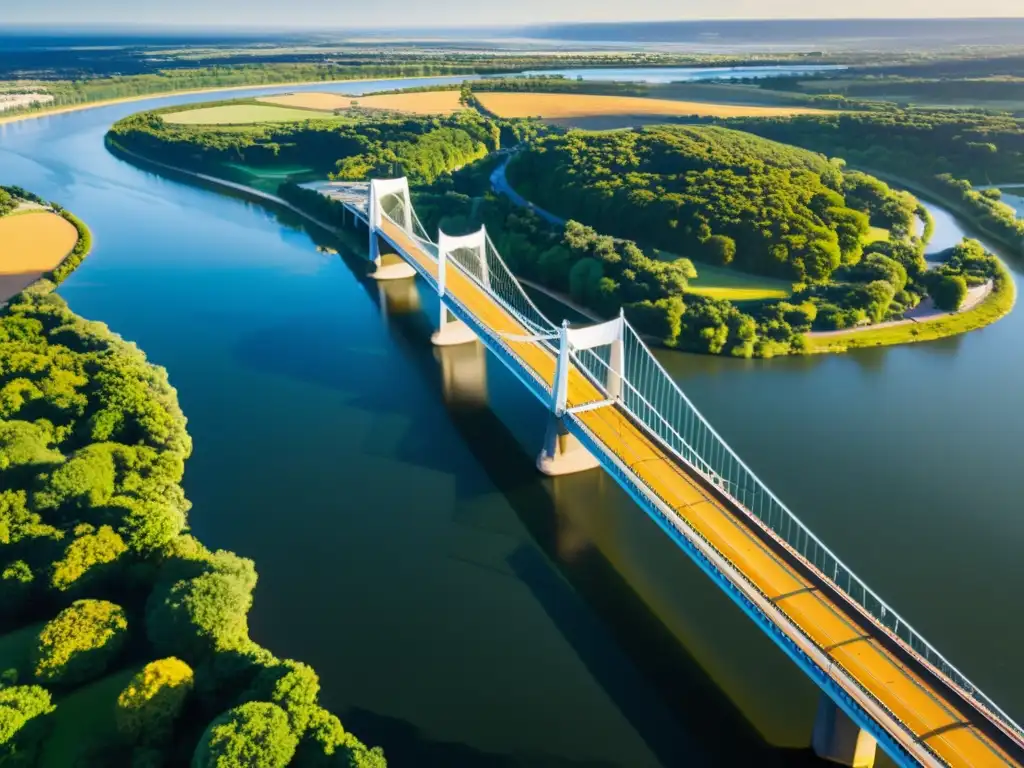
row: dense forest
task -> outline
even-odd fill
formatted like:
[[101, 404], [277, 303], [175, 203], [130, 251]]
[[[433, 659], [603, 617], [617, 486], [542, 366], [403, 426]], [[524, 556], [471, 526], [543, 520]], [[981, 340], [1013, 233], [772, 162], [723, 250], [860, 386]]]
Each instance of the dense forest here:
[[318, 704], [319, 682], [313, 669], [299, 662], [279, 659], [250, 639], [246, 622], [257, 577], [253, 563], [228, 551], [210, 551], [186, 532], [189, 503], [180, 484], [191, 447], [185, 420], [164, 370], [149, 363], [142, 352], [101, 325], [75, 316], [46, 280], [12, 299], [0, 315], [0, 595], [0, 765], [103, 765], [283, 768], [287, 765], [379, 768], [386, 764], [380, 749], [369, 750]]
[[1019, 252], [1024, 251], [1024, 224], [1010, 207], [1000, 202], [998, 191], [976, 192], [972, 184], [1021, 183], [1024, 179], [1024, 121], [1010, 116], [967, 111], [893, 110], [881, 112], [799, 116], [785, 119], [763, 118], [740, 118], [727, 121], [729, 126], [845, 159], [851, 163], [903, 177], [958, 205], [980, 225]]
[[825, 282], [841, 264], [859, 261], [870, 223], [907, 235], [913, 226], [916, 204], [912, 197], [896, 193], [862, 173], [845, 177], [841, 168], [820, 155], [739, 132], [714, 127], [688, 126], [601, 133], [574, 132], [538, 142], [510, 164], [509, 177], [518, 191], [541, 206], [567, 218], [575, 218], [614, 235], [635, 239], [647, 246], [721, 265], [733, 263], [744, 271], [787, 278], [795, 282]]
[[355, 113], [351, 119], [324, 119], [311, 111], [312, 119], [303, 122], [229, 127], [166, 124], [159, 113], [143, 112], [121, 120], [110, 129], [108, 138], [128, 150], [171, 165], [215, 174], [223, 163], [302, 166], [345, 180], [408, 175], [413, 183], [431, 183], [438, 175], [480, 158], [500, 146], [502, 131], [497, 123], [467, 110], [448, 117], [420, 117]]
[[[611, 316], [621, 305], [636, 328], [666, 346], [707, 353], [763, 357], [805, 351], [808, 330], [840, 330], [898, 318], [928, 297], [944, 310], [959, 309], [968, 288], [992, 280], [1001, 288], [1006, 277], [997, 260], [974, 241], [961, 243], [938, 270], [929, 270], [923, 256], [924, 240], [904, 235], [865, 243], [858, 259], [841, 262], [826, 281], [801, 284], [789, 299], [734, 303], [687, 292], [688, 283], [703, 266], [687, 258], [654, 257], [633, 241], [614, 237], [573, 220], [559, 227], [491, 192], [488, 179], [495, 163], [493, 158], [440, 178], [435, 184], [414, 190], [416, 209], [429, 232], [436, 228], [461, 235], [485, 224], [499, 251], [515, 274], [565, 294], [601, 315]], [[845, 202], [858, 212], [873, 208], [898, 230], [914, 210], [911, 199], [864, 173], [841, 173]], [[312, 193], [296, 190], [292, 200], [329, 220], [332, 203]]]

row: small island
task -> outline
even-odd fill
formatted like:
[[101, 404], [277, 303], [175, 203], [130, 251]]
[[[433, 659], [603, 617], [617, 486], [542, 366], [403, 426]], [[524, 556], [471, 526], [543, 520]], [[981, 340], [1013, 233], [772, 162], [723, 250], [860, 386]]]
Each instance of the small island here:
[[192, 446], [184, 417], [164, 369], [148, 362], [143, 352], [99, 323], [77, 316], [54, 291], [90, 251], [89, 229], [73, 215], [19, 187], [1, 187], [0, 196], [0, 318], [0, 690], [0, 763], [58, 768], [74, 765], [244, 765], [256, 768], [339, 765], [383, 768], [383, 752], [365, 746], [319, 703], [319, 681], [312, 667], [276, 656], [249, 638], [247, 618], [257, 577], [253, 562], [227, 551], [211, 551], [186, 531], [190, 505], [180, 484]]

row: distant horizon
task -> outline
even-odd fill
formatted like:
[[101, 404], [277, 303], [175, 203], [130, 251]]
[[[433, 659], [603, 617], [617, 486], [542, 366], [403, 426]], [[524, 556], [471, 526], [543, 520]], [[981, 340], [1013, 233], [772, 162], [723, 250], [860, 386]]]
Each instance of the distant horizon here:
[[165, 31], [207, 29], [213, 26], [224, 29], [300, 32], [314, 33], [341, 32], [351, 29], [378, 31], [430, 31], [488, 29], [539, 29], [568, 26], [610, 26], [664, 24], [723, 24], [764, 23], [820, 23], [913, 21], [917, 22], [950, 21], [963, 22], [1024, 21], [1022, 15], [934, 16], [897, 15], [887, 16], [810, 17], [801, 16], [771, 17], [718, 17], [619, 19], [581, 19], [520, 22], [515, 21], [451, 23], [413, 23], [382, 24], [378, 22], [310, 25], [311, 21], [283, 25], [281, 21], [243, 22], [200, 21], [94, 21], [74, 20], [55, 24], [51, 21], [35, 20], [4, 22], [4, 27], [0, 28], [0, 37], [13, 29], [43, 29], [52, 34], [59, 31], [94, 30], [160, 30]]

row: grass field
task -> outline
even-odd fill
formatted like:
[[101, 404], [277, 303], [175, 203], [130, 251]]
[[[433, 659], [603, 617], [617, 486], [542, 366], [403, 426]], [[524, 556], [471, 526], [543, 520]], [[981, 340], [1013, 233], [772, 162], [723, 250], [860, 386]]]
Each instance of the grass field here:
[[286, 107], [331, 111], [350, 108], [354, 105], [362, 108], [388, 110], [419, 114], [450, 114], [465, 108], [459, 102], [459, 91], [432, 91], [376, 95], [374, 96], [356, 97], [349, 95], [326, 93], [299, 93], [261, 98], [260, 102]]
[[173, 124], [190, 125], [243, 125], [261, 123], [275, 123], [294, 122], [312, 119], [332, 119], [332, 115], [307, 109], [298, 109], [262, 104], [230, 104], [219, 106], [182, 111], [162, 115], [165, 122]]
[[845, 352], [851, 349], [875, 347], [934, 340], [964, 333], [984, 327], [1007, 315], [1013, 307], [1016, 299], [1016, 288], [1012, 278], [1004, 267], [1000, 267], [1001, 273], [987, 299], [971, 310], [919, 322], [889, 326], [873, 330], [863, 330], [820, 337], [807, 336], [809, 353]]
[[66, 696], [56, 701], [56, 710], [52, 716], [52, 730], [44, 742], [42, 753], [37, 764], [39, 768], [64, 768], [80, 764], [80, 757], [90, 750], [116, 741], [118, 737], [114, 716], [117, 697], [140, 667], [133, 667], [113, 674], [75, 690]]
[[[690, 280], [686, 293], [713, 298], [739, 302], [769, 299], [784, 299], [792, 294], [792, 284], [786, 281], [752, 274], [729, 268], [694, 262], [699, 277]], [[660, 257], [672, 259], [676, 257], [659, 252]]]
[[867, 234], [862, 239], [864, 245], [866, 246], [876, 242], [885, 241], [889, 240], [890, 236], [890, 231], [887, 229], [879, 227], [871, 226]]
[[78, 234], [74, 226], [62, 217], [50, 212], [33, 212], [25, 214], [0, 218], [0, 302], [5, 301], [31, 284], [61, 263], [74, 247], [78, 239]]
[[501, 118], [537, 117], [553, 122], [587, 128], [607, 129], [657, 121], [668, 117], [699, 116], [730, 117], [770, 117], [812, 113], [820, 111], [796, 107], [770, 107], [644, 98], [577, 94], [480, 92], [475, 94], [485, 109]]

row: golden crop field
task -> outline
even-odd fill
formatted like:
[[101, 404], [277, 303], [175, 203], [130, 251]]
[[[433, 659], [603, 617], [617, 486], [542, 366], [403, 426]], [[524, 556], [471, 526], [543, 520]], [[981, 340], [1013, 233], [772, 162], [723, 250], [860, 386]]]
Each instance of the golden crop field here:
[[476, 97], [487, 110], [502, 118], [538, 117], [553, 122], [596, 128], [611, 128], [642, 123], [656, 122], [659, 118], [694, 115], [720, 117], [772, 117], [816, 113], [822, 110], [784, 107], [769, 107], [630, 97], [579, 94], [476, 92]]
[[5, 301], [31, 284], [61, 263], [74, 247], [78, 237], [77, 231], [71, 223], [56, 214], [48, 212], [34, 212], [0, 218], [0, 302]]
[[379, 95], [362, 97], [340, 94], [313, 92], [288, 94], [259, 98], [261, 102], [286, 107], [312, 109], [330, 111], [349, 108], [355, 105], [362, 108], [387, 110], [426, 115], [431, 114], [450, 114], [464, 108], [459, 103], [459, 91], [430, 91]]
[[345, 94], [318, 92], [303, 92], [261, 97], [256, 100], [263, 103], [286, 107], [330, 111], [349, 108], [356, 97]]

